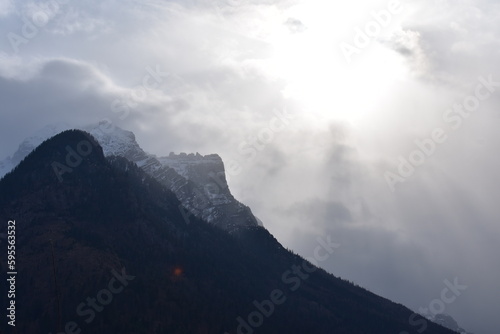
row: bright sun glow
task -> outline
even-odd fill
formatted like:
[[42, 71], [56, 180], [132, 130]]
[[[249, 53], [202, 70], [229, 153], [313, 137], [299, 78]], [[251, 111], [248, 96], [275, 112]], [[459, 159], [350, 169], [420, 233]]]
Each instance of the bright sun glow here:
[[[354, 123], [370, 121], [375, 117], [379, 119], [384, 117], [376, 108], [386, 99], [391, 98], [390, 91], [401, 81], [407, 77], [407, 70], [400, 56], [375, 40], [357, 56], [352, 63], [348, 64], [340, 49], [339, 44], [345, 36], [335, 36], [335, 26], [332, 22], [332, 17], [318, 12], [308, 12], [308, 7], [303, 7], [298, 13], [306, 28], [303, 32], [295, 33], [290, 33], [286, 27], [280, 27], [271, 37], [273, 56], [270, 62], [268, 70], [278, 77], [285, 79], [287, 86], [283, 93], [285, 97], [290, 97], [301, 102], [306, 112], [322, 119], [340, 120]], [[338, 26], [343, 22], [335, 21]]]

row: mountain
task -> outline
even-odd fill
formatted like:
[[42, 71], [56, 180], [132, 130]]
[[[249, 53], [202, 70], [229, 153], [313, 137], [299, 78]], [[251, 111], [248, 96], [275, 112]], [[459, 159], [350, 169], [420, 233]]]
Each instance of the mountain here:
[[[2, 320], [0, 328], [1, 333], [119, 333], [123, 334], [186, 333], [212, 334], [235, 333], [337, 333], [342, 334], [419, 332], [415, 324], [425, 325], [427, 334], [449, 334], [453, 332], [414, 314], [408, 309], [327, 273], [287, 250], [264, 228], [259, 226], [230, 233], [194, 216], [188, 222], [183, 218], [182, 203], [177, 194], [135, 164], [122, 157], [106, 157], [103, 149], [91, 135], [82, 131], [70, 130], [59, 134], [41, 144], [0, 181], [0, 218], [3, 223], [0, 235], [7, 233], [7, 221], [14, 221], [16, 238], [15, 329]], [[323, 257], [333, 253], [334, 245], [326, 238], [317, 245]], [[1, 280], [0, 287], [2, 296], [7, 295], [7, 280]], [[7, 269], [6, 257], [2, 257], [0, 263], [3, 273]], [[1, 297], [1, 308], [7, 310], [8, 299]]]
[[12, 157], [8, 157], [1, 161], [0, 162], [0, 178], [9, 172], [15, 167], [30, 153], [39, 145], [44, 141], [53, 136], [63, 131], [70, 129], [69, 125], [65, 123], [59, 123], [55, 124], [51, 124], [44, 127], [31, 136], [23, 140], [19, 146], [17, 150]]
[[[185, 210], [183, 216], [188, 222], [191, 216], [200, 218], [228, 231], [235, 231], [242, 228], [251, 228], [261, 225], [250, 209], [235, 199], [230, 192], [225, 178], [224, 165], [221, 158], [215, 154], [205, 156], [183, 153], [176, 155], [172, 153], [167, 157], [157, 157], [144, 151], [138, 144], [133, 133], [103, 122], [81, 128], [94, 136], [102, 147], [105, 156], [120, 156], [135, 163], [146, 172], [175, 193], [181, 201]], [[69, 128], [67, 124], [45, 126], [35, 135], [24, 140], [11, 158], [9, 157], [0, 163], [0, 170], [4, 172], [0, 177], [12, 169], [38, 145], [43, 141]]]
[[448, 328], [452, 330], [461, 334], [473, 334], [469, 332], [468, 332], [464, 329], [460, 327], [456, 320], [451, 316], [447, 314], [437, 314], [431, 317], [430, 316], [430, 320], [446, 328]]

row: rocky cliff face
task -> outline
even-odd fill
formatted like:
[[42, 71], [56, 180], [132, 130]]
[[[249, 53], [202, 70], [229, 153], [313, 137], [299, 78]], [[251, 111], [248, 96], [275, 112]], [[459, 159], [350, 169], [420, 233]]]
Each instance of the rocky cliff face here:
[[[243, 228], [251, 228], [259, 225], [258, 221], [249, 208], [238, 201], [233, 197], [227, 185], [223, 161], [217, 154], [203, 156], [198, 153], [194, 154], [181, 153], [177, 155], [172, 153], [167, 157], [157, 157], [144, 151], [138, 144], [133, 133], [105, 123], [100, 123], [83, 127], [83, 129], [93, 135], [101, 145], [105, 156], [119, 156], [135, 163], [143, 170], [175, 193], [181, 201], [183, 217], [188, 223], [193, 216], [202, 219], [230, 232]], [[38, 145], [45, 140], [68, 128], [68, 125], [46, 126], [34, 136], [26, 139], [12, 157], [0, 162], [0, 176], [2, 176], [14, 167]]]
[[156, 158], [163, 168], [171, 168], [189, 184], [189, 196], [188, 206], [193, 213], [207, 221], [212, 222], [225, 229], [231, 231], [238, 228], [257, 226], [258, 222], [251, 212], [249, 208], [236, 200], [230, 192], [226, 179], [224, 165], [222, 160], [219, 156], [215, 154], [203, 156], [199, 154], [188, 154], [182, 153], [177, 155], [172, 153], [167, 157]]

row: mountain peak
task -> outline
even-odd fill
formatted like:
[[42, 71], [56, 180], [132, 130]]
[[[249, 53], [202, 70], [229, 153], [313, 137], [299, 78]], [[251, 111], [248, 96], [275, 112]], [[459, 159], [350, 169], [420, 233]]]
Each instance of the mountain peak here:
[[16, 166], [13, 170], [4, 176], [3, 180], [8, 187], [14, 192], [30, 184], [34, 184], [40, 186], [42, 184], [50, 184], [56, 181], [68, 183], [80, 178], [82, 174], [93, 169], [96, 165], [104, 162], [105, 158], [101, 147], [94, 137], [88, 133], [80, 130], [66, 130], [45, 141], [38, 146], [24, 158], [20, 164]]
[[[231, 231], [244, 227], [253, 227], [262, 225], [248, 207], [236, 200], [232, 195], [227, 184], [223, 160], [216, 154], [202, 155], [198, 153], [171, 153], [166, 157], [158, 157], [143, 150], [139, 145], [133, 132], [122, 129], [108, 122], [102, 121], [81, 128], [87, 133], [91, 134], [99, 143], [105, 157], [116, 156], [123, 157], [132, 162], [176, 194], [183, 204], [189, 211], [186, 215], [187, 221], [191, 215], [205, 220], [221, 228]], [[38, 144], [56, 134], [58, 130], [69, 128], [67, 124], [48, 125], [35, 135], [24, 141], [25, 145], [15, 153], [16, 161], [8, 158], [0, 163], [0, 176], [8, 172], [33, 150]], [[63, 165], [56, 165], [56, 174], [61, 182], [67, 170]]]
[[99, 142], [103, 148], [104, 154], [107, 156], [115, 155], [122, 156], [130, 155], [130, 152], [140, 152], [142, 156], [146, 153], [141, 149], [136, 141], [135, 133], [110, 124], [106, 122], [102, 121], [101, 122], [89, 125], [82, 128], [84, 130], [92, 134]]

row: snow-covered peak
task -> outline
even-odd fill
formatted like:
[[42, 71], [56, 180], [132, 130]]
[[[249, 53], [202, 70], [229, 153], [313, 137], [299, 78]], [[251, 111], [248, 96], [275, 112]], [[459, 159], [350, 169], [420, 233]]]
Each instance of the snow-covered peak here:
[[[223, 160], [216, 154], [203, 156], [198, 153], [194, 154], [171, 154], [167, 157], [158, 158], [154, 155], [147, 153], [139, 146], [133, 133], [122, 129], [106, 122], [102, 122], [78, 128], [92, 134], [100, 144], [105, 156], [121, 156], [136, 164], [143, 170], [176, 194], [182, 205], [196, 216], [227, 230], [234, 230], [240, 227], [255, 226], [262, 225], [252, 213], [250, 209], [236, 200], [231, 194], [226, 181]], [[24, 140], [12, 158], [9, 157], [0, 162], [0, 178], [11, 170], [43, 141], [73, 127], [66, 124], [56, 124], [44, 127], [34, 135]]]
[[140, 158], [143, 158], [146, 154], [137, 143], [134, 133], [117, 127], [105, 122], [98, 123], [83, 127], [82, 130], [86, 131], [93, 135], [102, 147], [105, 156], [109, 156], [113, 155], [125, 157], [132, 161], [136, 161]]
[[[79, 128], [88, 132], [94, 136], [102, 146], [105, 156], [117, 155], [118, 156], [123, 156], [130, 160], [135, 161], [143, 159], [148, 155], [138, 146], [133, 133], [114, 126], [105, 122], [102, 122]], [[15, 153], [10, 157], [5, 158], [3, 161], [0, 161], [0, 178], [10, 171], [38, 146], [44, 141], [64, 131], [76, 128], [66, 123], [57, 123], [48, 125], [39, 130], [31, 136], [26, 138], [19, 146]]]

